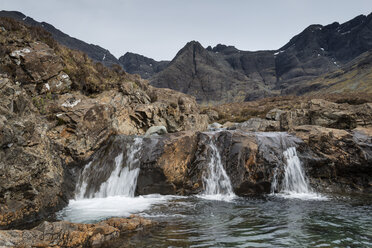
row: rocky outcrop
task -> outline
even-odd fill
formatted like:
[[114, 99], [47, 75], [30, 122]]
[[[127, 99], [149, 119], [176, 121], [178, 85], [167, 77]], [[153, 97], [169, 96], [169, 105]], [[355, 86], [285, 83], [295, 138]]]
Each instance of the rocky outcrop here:
[[83, 52], [87, 54], [90, 58], [107, 66], [111, 66], [116, 64], [119, 65], [120, 63], [108, 50], [101, 47], [97, 45], [87, 43], [78, 39], [71, 37], [68, 35], [57, 29], [52, 25], [48, 23], [35, 21], [34, 19], [19, 12], [15, 11], [8, 11], [2, 10], [0, 13], [0, 17], [5, 17], [12, 18], [16, 20], [24, 23], [28, 25], [44, 29], [49, 32], [58, 43], [71, 49], [78, 50]]
[[71, 188], [67, 185], [71, 185], [70, 179], [66, 179], [67, 171], [64, 170], [65, 163], [60, 157], [59, 147], [47, 135], [50, 126], [40, 115], [37, 108], [33, 104], [32, 99], [23, 88], [7, 78], [0, 78], [0, 164], [0, 229], [20, 225], [24, 226], [45, 217], [65, 204], [70, 194]]
[[29, 230], [16, 230], [0, 231], [0, 247], [22, 247], [26, 248], [37, 247], [69, 247], [73, 248], [84, 247], [102, 247], [104, 243], [116, 238], [125, 233], [141, 230], [154, 226], [156, 223], [137, 216], [132, 216], [129, 218], [113, 218], [94, 224], [81, 224], [66, 222], [68, 221], [50, 222], [46, 221], [34, 228]]
[[316, 158], [314, 162], [308, 163], [308, 172], [313, 183], [319, 190], [331, 192], [344, 192], [357, 191], [372, 193], [372, 135], [372, 128], [358, 128], [351, 131], [314, 126], [306, 125], [308, 126], [299, 126], [294, 128], [293, 133], [300, 137], [314, 153]]
[[[141, 149], [137, 156], [140, 162], [140, 172], [137, 182], [136, 194], [142, 195], [155, 193], [188, 195], [201, 193], [204, 189], [203, 176], [208, 170], [213, 154], [210, 142], [214, 143], [220, 155], [222, 163], [231, 181], [235, 193], [241, 196], [273, 192], [272, 185], [275, 173], [279, 184], [284, 176], [285, 160], [283, 153], [290, 147], [295, 147], [313, 187], [319, 191], [331, 193], [338, 192], [368, 192], [372, 190], [371, 179], [372, 162], [371, 129], [367, 128], [348, 131], [310, 125], [294, 127], [292, 134], [281, 132], [245, 132], [238, 130], [231, 131], [227, 130], [205, 133], [188, 131], [148, 138], [144, 138]], [[114, 167], [114, 159], [122, 152], [124, 147], [130, 146], [133, 138], [126, 136], [119, 136], [112, 140], [95, 155], [89, 169], [98, 173], [92, 175], [87, 188], [92, 195], [100, 188], [100, 184], [106, 181]], [[106, 168], [103, 174], [102, 168]]]
[[333, 103], [325, 100], [317, 99], [313, 99], [306, 104], [302, 104], [301, 108], [297, 108], [292, 110], [286, 111], [275, 109], [271, 110], [267, 115], [267, 118], [275, 121], [279, 121], [280, 125], [280, 130], [289, 130], [293, 127], [301, 125], [316, 125], [330, 128], [345, 129], [353, 129], [357, 127], [367, 127], [372, 125], [372, 107], [371, 103], [367, 103], [358, 105], [351, 105], [346, 103], [342, 104]]
[[256, 117], [250, 118], [246, 121], [239, 123], [228, 122], [224, 123], [222, 127], [232, 130], [238, 129], [245, 131], [265, 132], [276, 131], [286, 131], [291, 130], [297, 126], [306, 125], [315, 125], [329, 128], [344, 129], [353, 129], [359, 127], [372, 127], [372, 106], [370, 102], [360, 104], [338, 103], [332, 102], [322, 99], [311, 99], [301, 102], [298, 106], [295, 102], [295, 106], [288, 109], [288, 105], [270, 110], [266, 113], [265, 118], [258, 118]]
[[65, 205], [74, 192], [76, 174], [69, 174], [74, 166], [80, 166], [98, 149], [106, 143], [110, 136], [117, 134], [143, 134], [152, 126], [165, 126], [169, 132], [188, 130], [203, 130], [207, 128], [207, 116], [199, 114], [198, 106], [193, 98], [178, 92], [154, 88], [138, 77], [127, 74], [119, 68], [111, 70], [93, 62], [83, 54], [60, 46], [43, 30], [27, 27], [13, 20], [0, 18], [0, 175], [0, 229], [11, 228], [30, 224], [34, 225]]

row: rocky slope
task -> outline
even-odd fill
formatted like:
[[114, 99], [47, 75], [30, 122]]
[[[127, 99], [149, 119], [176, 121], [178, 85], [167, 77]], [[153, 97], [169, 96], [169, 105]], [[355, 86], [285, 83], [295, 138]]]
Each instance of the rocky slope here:
[[[139, 62], [131, 64], [130, 71], [145, 75], [153, 75], [150, 79], [152, 85], [163, 88], [171, 88], [195, 96], [198, 102], [202, 103], [247, 101], [270, 96], [292, 94], [302, 95], [308, 92], [319, 92], [325, 89], [329, 92], [370, 92], [370, 60], [368, 55], [361, 55], [372, 49], [372, 14], [366, 16], [362, 15], [342, 24], [336, 22], [327, 26], [317, 25], [311, 25], [302, 32], [294, 37], [280, 49], [273, 51], [263, 51], [251, 52], [239, 50], [232, 46], [220, 45], [213, 47], [204, 48], [197, 42], [189, 42], [162, 71], [157, 73], [142, 68], [148, 68]], [[129, 59], [124, 56], [121, 60], [121, 64], [127, 64], [123, 68], [128, 68]], [[365, 68], [365, 74], [359, 75], [359, 67]], [[356, 76], [358, 82], [350, 83]], [[359, 82], [368, 87], [357, 86]], [[318, 77], [326, 73], [332, 73], [323, 77]]]
[[119, 62], [123, 67], [126, 72], [133, 74], [137, 74], [141, 76], [142, 78], [147, 79], [151, 77], [155, 74], [165, 69], [166, 67], [169, 63], [169, 61], [155, 61], [155, 60], [138, 54], [127, 52], [127, 53], [119, 58]]
[[69, 36], [56, 28], [50, 24], [45, 22], [39, 22], [19, 12], [15, 11], [6, 11], [2, 10], [4, 11], [0, 11], [0, 17], [5, 17], [12, 18], [19, 21], [31, 26], [40, 27], [52, 34], [52, 36], [58, 43], [71, 49], [82, 51], [86, 54], [92, 59], [97, 62], [101, 62], [103, 64], [107, 66], [111, 66], [115, 64], [120, 64], [116, 57], [109, 52], [108, 50], [101, 47], [97, 45], [87, 43], [78, 39]]
[[154, 125], [163, 125], [171, 132], [186, 130], [204, 130], [207, 125], [207, 116], [200, 115], [194, 99], [181, 93], [166, 89], [157, 89], [150, 86], [139, 77], [126, 74], [119, 66], [111, 70], [99, 63], [95, 63], [84, 54], [59, 45], [47, 32], [37, 27], [27, 27], [12, 19], [0, 18], [0, 174], [0, 225], [1, 229], [17, 226], [24, 226], [28, 223], [35, 223], [65, 205], [73, 190], [75, 175], [69, 175], [69, 168], [74, 165], [78, 165], [87, 159], [114, 134], [144, 134], [148, 128]]

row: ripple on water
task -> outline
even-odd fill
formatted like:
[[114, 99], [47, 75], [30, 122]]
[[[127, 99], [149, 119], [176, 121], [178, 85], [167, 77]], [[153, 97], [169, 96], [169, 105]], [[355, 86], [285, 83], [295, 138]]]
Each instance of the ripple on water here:
[[[162, 227], [153, 230], [148, 235], [137, 234], [111, 244], [110, 247], [127, 247], [123, 244], [130, 244], [137, 247], [233, 247], [372, 247], [372, 200], [366, 198], [356, 199], [348, 197], [335, 197], [327, 196], [327, 201], [311, 200], [291, 199], [273, 196], [254, 198], [237, 198], [231, 201], [222, 201], [208, 200], [198, 197], [175, 197], [154, 195], [146, 197], [140, 197], [133, 199], [126, 199], [121, 197], [95, 201], [74, 202], [61, 214], [61, 218], [75, 220], [93, 221], [93, 218], [86, 218], [85, 212], [95, 213], [96, 220], [107, 217], [135, 213], [163, 223]], [[78, 210], [73, 208], [83, 208]]]

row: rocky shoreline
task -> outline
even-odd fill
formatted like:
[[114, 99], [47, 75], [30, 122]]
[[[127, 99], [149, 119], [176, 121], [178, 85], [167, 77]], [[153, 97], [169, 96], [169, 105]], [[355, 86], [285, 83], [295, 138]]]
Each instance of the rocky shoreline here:
[[157, 223], [134, 215], [127, 218], [113, 218], [94, 224], [83, 224], [71, 223], [66, 221], [50, 222], [46, 221], [34, 228], [29, 230], [14, 230], [0, 231], [0, 247], [20, 247], [24, 248], [35, 247], [72, 247], [76, 248], [81, 247], [100, 247], [110, 240], [116, 239], [121, 235], [126, 233], [138, 231], [154, 227]]

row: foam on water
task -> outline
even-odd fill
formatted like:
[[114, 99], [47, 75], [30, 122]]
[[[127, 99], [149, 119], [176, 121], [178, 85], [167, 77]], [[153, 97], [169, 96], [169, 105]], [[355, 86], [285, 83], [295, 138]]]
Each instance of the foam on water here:
[[162, 196], [157, 194], [155, 195], [151, 195], [135, 197], [119, 196], [111, 196], [103, 198], [96, 198], [73, 200], [70, 201], [67, 207], [58, 213], [58, 218], [73, 222], [82, 223], [92, 223], [112, 217], [128, 217], [129, 215], [139, 213], [149, 208], [154, 204], [164, 203], [169, 200], [172, 196]]

